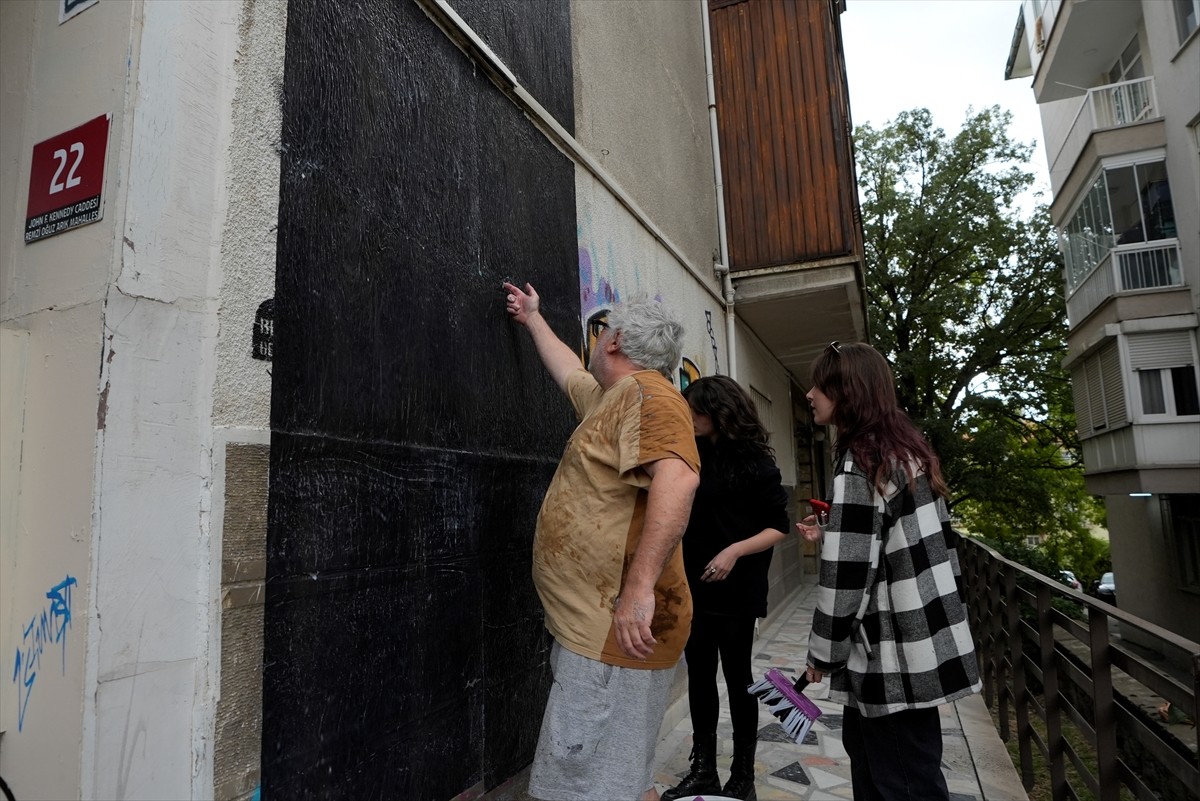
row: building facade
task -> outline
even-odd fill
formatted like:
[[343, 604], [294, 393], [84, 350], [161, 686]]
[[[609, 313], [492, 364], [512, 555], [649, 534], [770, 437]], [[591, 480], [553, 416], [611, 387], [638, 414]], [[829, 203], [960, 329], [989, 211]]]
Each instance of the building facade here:
[[1042, 118], [1053, 196], [1050, 212], [1065, 256], [1064, 287], [1069, 318], [1068, 357], [1088, 489], [1104, 498], [1120, 607], [1193, 640], [1200, 638], [1200, 405], [1198, 384], [1197, 327], [1200, 290], [1200, 2], [1192, 0], [1027, 0], [1021, 8], [1006, 72], [1008, 78], [1030, 78]]
[[[807, 361], [828, 341], [866, 338], [861, 258], [837, 3], [560, 1], [531, 6], [523, 0], [234, 0], [198, 3], [145, 0], [0, 2], [0, 646], [0, 772], [19, 799], [327, 797], [449, 798], [495, 786], [530, 761], [548, 685], [546, 637], [529, 570], [535, 513], [573, 424], [569, 408], [503, 310], [502, 280], [533, 282], [552, 327], [584, 353], [594, 322], [622, 298], [658, 297], [675, 309], [688, 330], [676, 385], [715, 373], [734, 374], [758, 402], [799, 515], [820, 487], [824, 454], [806, 415]], [[776, 551], [769, 600], [774, 610], [805, 580], [795, 539]], [[759, 47], [779, 48], [756, 82], [734, 73]], [[734, 123], [760, 147], [721, 154], [719, 132]], [[765, 121], [754, 110], [773, 99], [808, 116]], [[784, 178], [768, 200], [751, 190], [761, 175]]]

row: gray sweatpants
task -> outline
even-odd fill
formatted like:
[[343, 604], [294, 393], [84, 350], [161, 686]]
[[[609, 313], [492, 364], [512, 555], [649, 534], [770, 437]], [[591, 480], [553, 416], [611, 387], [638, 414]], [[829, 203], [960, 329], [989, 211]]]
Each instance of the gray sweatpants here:
[[530, 777], [529, 794], [547, 801], [637, 801], [652, 785], [655, 747], [675, 669], [646, 670], [613, 666], [573, 653], [554, 642], [550, 657], [553, 679]]

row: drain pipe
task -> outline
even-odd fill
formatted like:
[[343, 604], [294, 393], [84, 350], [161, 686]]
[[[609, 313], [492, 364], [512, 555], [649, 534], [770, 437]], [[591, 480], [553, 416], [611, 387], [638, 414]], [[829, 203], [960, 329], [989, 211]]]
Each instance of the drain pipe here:
[[707, 94], [716, 196], [716, 202], [719, 243], [719, 255], [713, 270], [722, 278], [724, 298], [728, 376], [737, 381], [736, 332], [736, 318], [734, 310], [735, 294], [729, 266], [729, 251], [723, 185], [723, 174], [721, 162], [713, 71], [712, 44], [708, 0], [698, 0], [702, 20], [707, 87]]

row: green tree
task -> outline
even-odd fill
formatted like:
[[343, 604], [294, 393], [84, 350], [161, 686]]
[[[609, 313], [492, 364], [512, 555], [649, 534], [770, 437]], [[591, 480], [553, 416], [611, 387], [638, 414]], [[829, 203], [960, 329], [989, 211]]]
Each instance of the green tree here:
[[1079, 551], [1098, 507], [1085, 491], [1068, 376], [1062, 368], [1067, 324], [1062, 290], [1061, 259], [1045, 205], [1023, 214], [1016, 202], [1034, 183], [1028, 166], [1033, 146], [1014, 141], [1007, 132], [1012, 115], [996, 106], [969, 114], [963, 128], [952, 137], [936, 126], [924, 108], [903, 113], [882, 129], [863, 124], [855, 134], [866, 257], [866, 284], [874, 343], [896, 366], [898, 399], [938, 450], [953, 495], [949, 504], [967, 529], [1010, 542], [1032, 534], [1079, 540]]

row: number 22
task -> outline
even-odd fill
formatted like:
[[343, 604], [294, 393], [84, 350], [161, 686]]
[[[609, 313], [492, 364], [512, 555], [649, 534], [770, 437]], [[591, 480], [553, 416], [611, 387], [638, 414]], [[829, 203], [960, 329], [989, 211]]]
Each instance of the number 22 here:
[[81, 184], [81, 178], [75, 174], [84, 156], [84, 146], [82, 142], [71, 143], [69, 150], [77, 155], [68, 173], [65, 185], [59, 182], [60, 177], [68, 159], [68, 151], [60, 148], [54, 152], [54, 158], [59, 162], [51, 182], [49, 194], [54, 194], [62, 191], [66, 188], [71, 188]]

